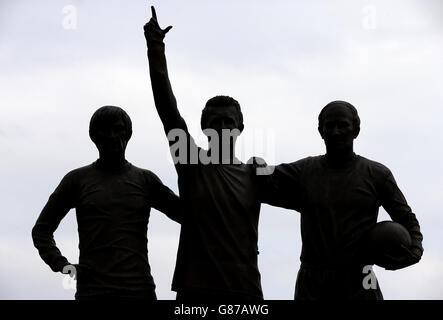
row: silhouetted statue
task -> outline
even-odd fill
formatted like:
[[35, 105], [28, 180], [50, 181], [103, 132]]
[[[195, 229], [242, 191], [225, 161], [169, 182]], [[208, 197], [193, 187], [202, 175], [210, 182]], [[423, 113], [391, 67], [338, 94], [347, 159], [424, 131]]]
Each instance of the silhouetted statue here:
[[[180, 197], [184, 207], [183, 220], [172, 289], [177, 292], [177, 300], [216, 301], [222, 299], [253, 300], [263, 298], [257, 260], [258, 250], [257, 246], [260, 203], [256, 179], [255, 165], [241, 163], [234, 155], [236, 139], [243, 129], [243, 118], [239, 103], [233, 98], [226, 96], [217, 96], [209, 100], [202, 112], [201, 121], [201, 128], [208, 137], [209, 147], [207, 151], [196, 146], [180, 113], [169, 80], [165, 55], [164, 37], [171, 27], [162, 30], [159, 26], [153, 6], [152, 17], [144, 27], [148, 50], [149, 67], [152, 87], [156, 108], [169, 139], [177, 173]], [[178, 156], [173, 150], [175, 145], [183, 146], [184, 142], [185, 148], [180, 148]], [[235, 133], [231, 136], [222, 138], [225, 132]]]
[[360, 132], [360, 120], [356, 109], [349, 103], [342, 101], [333, 101], [323, 108], [318, 119], [318, 130], [326, 146], [326, 155], [305, 158], [295, 162], [277, 166], [271, 176], [262, 176], [266, 191], [267, 203], [299, 211], [301, 215], [301, 231], [302, 241], [301, 266], [298, 273], [294, 299], [384, 299], [377, 282], [375, 287], [366, 288], [362, 285], [365, 276], [364, 267], [373, 263], [365, 239], [369, 231], [376, 225], [379, 207], [383, 206], [392, 219], [405, 227], [411, 235], [412, 243], [410, 248], [403, 247], [403, 252], [399, 257], [387, 256], [388, 269], [393, 270], [406, 267], [419, 261], [423, 253], [422, 240], [419, 224], [398, 187], [390, 170], [383, 165], [355, 154], [353, 150], [353, 142]]
[[147, 247], [147, 227], [152, 206], [177, 222], [181, 221], [179, 198], [150, 171], [136, 167], [125, 159], [125, 150], [132, 133], [131, 120], [125, 111], [118, 107], [105, 106], [98, 109], [91, 118], [89, 130], [90, 137], [99, 150], [99, 159], [90, 165], [73, 170], [66, 175], [49, 199], [32, 230], [33, 241], [42, 258], [54, 272], [62, 272], [64, 268], [70, 264], [56, 246], [53, 235], [59, 224], [71, 208], [76, 208], [79, 237], [79, 264], [75, 265], [77, 280], [76, 299], [133, 298], [156, 300], [155, 287], [149, 266]]

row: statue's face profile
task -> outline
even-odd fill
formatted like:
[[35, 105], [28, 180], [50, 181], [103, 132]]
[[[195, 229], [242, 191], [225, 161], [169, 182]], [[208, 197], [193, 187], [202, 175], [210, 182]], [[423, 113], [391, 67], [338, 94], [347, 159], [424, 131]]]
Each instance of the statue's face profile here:
[[118, 157], [124, 154], [127, 144], [127, 134], [125, 125], [122, 119], [114, 119], [97, 127], [96, 138], [95, 143], [101, 154], [110, 157]]
[[357, 136], [358, 133], [353, 124], [353, 116], [351, 111], [347, 108], [343, 106], [338, 105], [329, 108], [325, 111], [321, 134], [329, 150], [338, 150], [336, 151], [352, 148], [353, 141]]

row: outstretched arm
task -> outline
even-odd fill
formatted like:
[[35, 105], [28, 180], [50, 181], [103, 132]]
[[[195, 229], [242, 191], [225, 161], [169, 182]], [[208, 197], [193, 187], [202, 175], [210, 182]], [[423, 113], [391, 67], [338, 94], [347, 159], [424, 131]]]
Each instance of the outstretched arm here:
[[166, 34], [173, 26], [169, 26], [163, 30], [159, 26], [154, 6], [151, 6], [152, 16], [149, 22], [143, 27], [148, 49], [148, 57], [151, 81], [155, 104], [156, 108], [164, 127], [165, 133], [168, 134], [171, 129], [184, 129], [187, 133], [187, 127], [185, 122], [178, 111], [176, 99], [175, 99], [169, 79], [165, 54], [165, 45], [163, 41]]
[[268, 204], [273, 206], [300, 211], [298, 194], [300, 194], [299, 187], [300, 173], [301, 169], [298, 163], [291, 163], [289, 164], [281, 164], [277, 166], [269, 166], [266, 168], [267, 172], [264, 172], [256, 177], [259, 192], [260, 202]]
[[152, 207], [158, 210], [163, 213], [171, 219], [178, 223], [181, 223], [183, 218], [182, 211], [183, 207], [181, 204], [180, 199], [173, 191], [163, 184], [161, 180], [154, 174], [152, 174], [151, 179], [151, 203]]

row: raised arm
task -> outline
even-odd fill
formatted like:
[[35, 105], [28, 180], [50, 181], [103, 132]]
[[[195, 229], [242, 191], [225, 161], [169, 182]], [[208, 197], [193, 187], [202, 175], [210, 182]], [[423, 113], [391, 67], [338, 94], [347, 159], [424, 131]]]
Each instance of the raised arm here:
[[37, 220], [35, 225], [32, 230], [32, 236], [34, 245], [38, 250], [41, 257], [44, 261], [55, 272], [63, 272], [63, 267], [69, 264], [68, 260], [63, 256], [57, 247], [53, 235], [58, 226], [61, 221], [73, 206], [73, 194], [72, 181], [69, 174], [63, 178], [63, 179], [52, 195], [50, 196], [48, 201]]
[[173, 26], [169, 26], [163, 30], [159, 26], [154, 6], [151, 6], [152, 16], [149, 22], [143, 27], [148, 49], [148, 56], [150, 75], [155, 104], [156, 108], [164, 127], [165, 133], [168, 134], [171, 129], [184, 129], [187, 133], [187, 127], [185, 122], [178, 111], [176, 99], [175, 99], [169, 79], [165, 54], [165, 45], [163, 41], [166, 34]]

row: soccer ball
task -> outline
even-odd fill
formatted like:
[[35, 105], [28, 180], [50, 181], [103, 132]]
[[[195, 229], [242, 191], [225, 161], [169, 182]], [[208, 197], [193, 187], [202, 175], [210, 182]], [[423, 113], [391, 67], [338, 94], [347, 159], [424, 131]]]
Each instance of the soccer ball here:
[[376, 224], [376, 226], [369, 232], [367, 245], [368, 244], [374, 263], [382, 267], [386, 268], [389, 263], [384, 257], [387, 254], [394, 257], [398, 257], [403, 252], [401, 247], [402, 245], [409, 248], [411, 244], [411, 238], [407, 229], [400, 224], [392, 221], [383, 221]]

